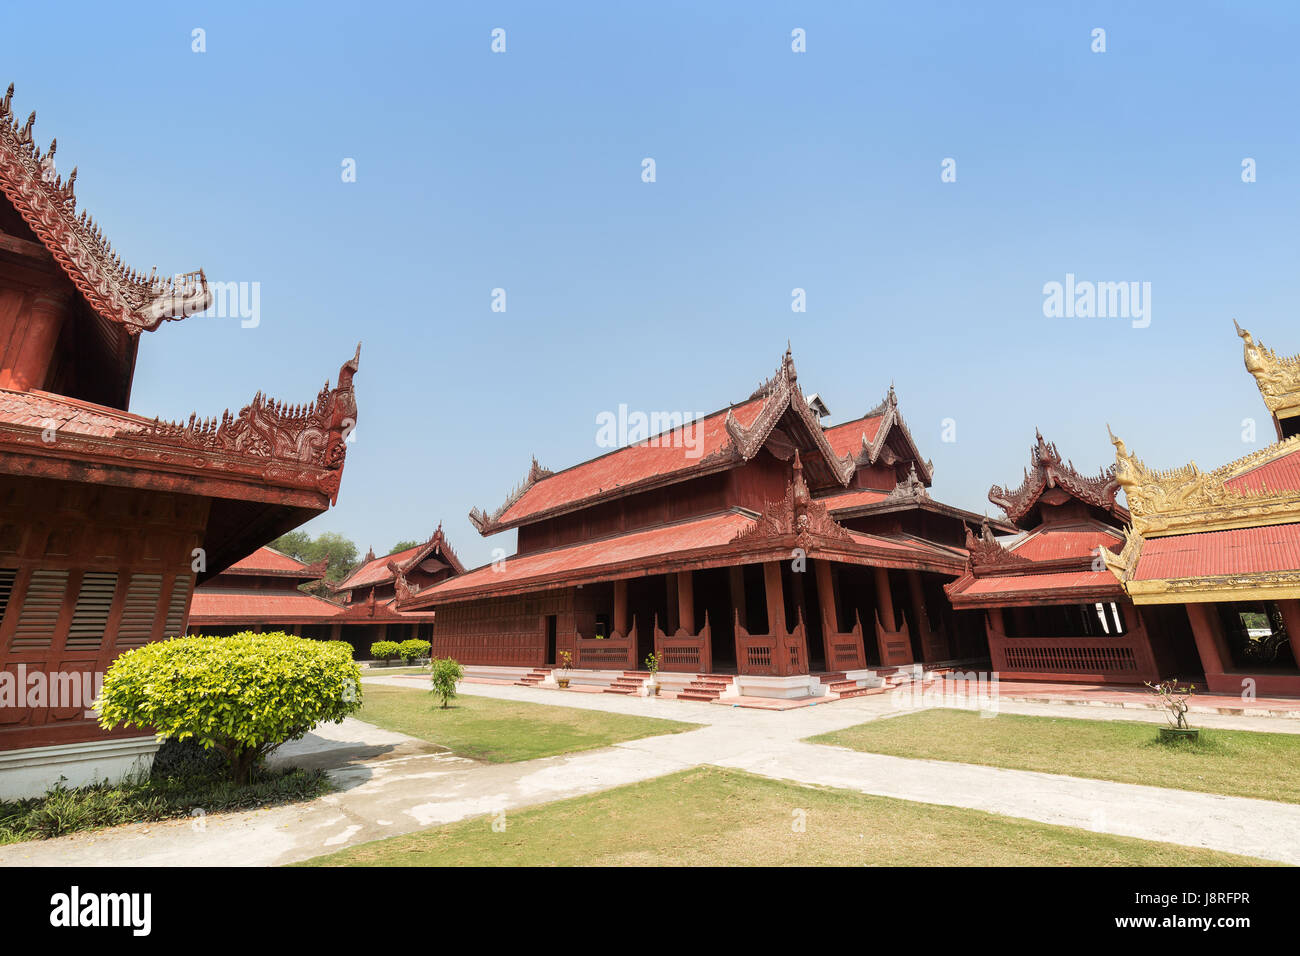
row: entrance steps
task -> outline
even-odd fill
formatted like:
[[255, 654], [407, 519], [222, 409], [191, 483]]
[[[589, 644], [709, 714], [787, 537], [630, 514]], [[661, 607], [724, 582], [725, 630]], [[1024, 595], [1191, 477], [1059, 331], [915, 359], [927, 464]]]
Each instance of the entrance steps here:
[[710, 702], [717, 700], [733, 682], [734, 678], [730, 675], [699, 675], [696, 679], [691, 681], [675, 694], [677, 699]]
[[608, 686], [603, 688], [601, 692], [625, 695], [635, 695], [639, 693], [645, 680], [650, 676], [648, 671], [624, 671], [621, 676], [617, 678]]
[[531, 670], [513, 683], [519, 686], [537, 686], [550, 675], [553, 668], [549, 667], [539, 667]]

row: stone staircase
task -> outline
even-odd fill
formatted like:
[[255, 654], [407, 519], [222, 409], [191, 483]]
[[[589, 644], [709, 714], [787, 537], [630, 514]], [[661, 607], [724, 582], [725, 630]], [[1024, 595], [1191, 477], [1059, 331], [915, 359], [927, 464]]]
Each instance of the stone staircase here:
[[624, 695], [635, 695], [639, 692], [645, 680], [650, 676], [648, 671], [624, 671], [621, 676], [612, 682], [609, 686], [602, 688], [602, 692]]
[[553, 669], [550, 667], [535, 668], [514, 683], [519, 686], [537, 686], [542, 681], [547, 678]]
[[676, 699], [709, 702], [717, 700], [720, 696], [733, 682], [734, 678], [730, 675], [712, 675], [707, 674], [699, 676], [676, 693]]

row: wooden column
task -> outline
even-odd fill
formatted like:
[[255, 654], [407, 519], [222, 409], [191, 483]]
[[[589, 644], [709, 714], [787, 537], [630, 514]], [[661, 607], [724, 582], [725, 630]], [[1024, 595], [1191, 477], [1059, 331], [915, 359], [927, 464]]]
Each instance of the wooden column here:
[[735, 610], [740, 626], [747, 628], [748, 624], [744, 580], [743, 566], [734, 566], [728, 569], [729, 577], [729, 587], [732, 606]]
[[693, 573], [688, 571], [677, 572], [678, 623], [687, 633], [692, 635], [696, 634], [696, 626], [694, 608]]
[[674, 635], [679, 625], [679, 612], [677, 588], [677, 575], [668, 572], [665, 576], [666, 584], [666, 608], [667, 620], [663, 629], [667, 635]]
[[767, 562], [763, 564], [764, 570], [765, 592], [768, 617], [768, 632], [783, 637], [787, 632], [785, 618], [784, 596], [781, 575], [781, 562]]
[[1226, 686], [1223, 680], [1215, 680], [1230, 669], [1232, 657], [1223, 635], [1216, 604], [1198, 602], [1185, 605], [1209, 689], [1215, 691], [1237, 692], [1241, 688]]
[[630, 624], [628, 616], [628, 583], [626, 579], [621, 579], [614, 582], [614, 600], [612, 630], [620, 636], [627, 636]]
[[907, 570], [910, 600], [914, 619], [918, 630], [923, 660], [928, 663], [945, 659], [950, 653], [946, 638], [938, 636], [933, 632], [925, 603], [923, 583], [920, 572], [916, 570]]
[[[815, 564], [815, 573], [820, 612], [824, 634], [836, 633], [840, 631], [836, 602], [833, 569], [829, 561], [817, 560]], [[829, 670], [830, 665], [828, 660], [827, 665]]]
[[0, 370], [0, 387], [21, 391], [44, 388], [64, 319], [66, 297], [62, 294], [41, 293], [36, 295], [25, 315], [20, 316], [14, 325], [9, 347], [6, 351], [4, 368]]
[[1300, 600], [1290, 599], [1276, 602], [1282, 617], [1288, 636], [1292, 653], [1296, 663], [1300, 666]]
[[875, 580], [880, 624], [889, 631], [894, 631], [898, 628], [887, 569], [878, 567], [873, 569]]

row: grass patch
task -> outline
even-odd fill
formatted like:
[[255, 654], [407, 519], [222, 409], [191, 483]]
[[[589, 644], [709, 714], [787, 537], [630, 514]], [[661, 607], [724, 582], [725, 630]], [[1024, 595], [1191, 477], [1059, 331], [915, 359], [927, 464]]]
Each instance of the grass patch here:
[[1201, 728], [1199, 742], [1160, 743], [1157, 724], [1127, 721], [1103, 721], [1004, 714], [989, 718], [967, 710], [934, 709], [874, 721], [811, 738], [810, 742], [887, 755], [967, 763], [1294, 803], [1300, 803], [1300, 735]]
[[332, 789], [323, 771], [286, 768], [259, 771], [250, 784], [241, 787], [228, 780], [212, 778], [167, 778], [150, 780], [146, 775], [122, 781], [72, 789], [58, 785], [41, 797], [0, 802], [0, 845], [61, 836], [69, 833], [133, 823], [144, 823], [189, 816], [193, 810], [200, 809], [206, 814], [249, 809], [311, 799]]
[[362, 709], [355, 716], [361, 720], [443, 746], [457, 755], [495, 763], [514, 762], [605, 747], [618, 742], [697, 729], [698, 725], [669, 720], [459, 694], [447, 709], [442, 709], [429, 690], [366, 684]]
[[[490, 817], [482, 817], [412, 834], [369, 843], [307, 861], [305, 865], [346, 866], [758, 866], [791, 865], [1169, 866], [1260, 865], [1263, 861], [1216, 852], [1013, 819], [979, 811], [930, 805], [836, 789], [807, 787], [716, 767], [699, 767], [665, 777], [510, 813], [505, 832], [493, 832]], [[795, 832], [796, 811], [802, 811], [805, 831]]]

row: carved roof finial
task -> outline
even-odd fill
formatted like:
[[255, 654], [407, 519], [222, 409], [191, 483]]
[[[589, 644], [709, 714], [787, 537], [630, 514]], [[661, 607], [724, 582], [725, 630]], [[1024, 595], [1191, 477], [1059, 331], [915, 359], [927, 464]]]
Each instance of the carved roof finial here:
[[368, 562], [375, 561], [376, 556], [373, 550], [373, 545], [368, 550], [365, 560]]

